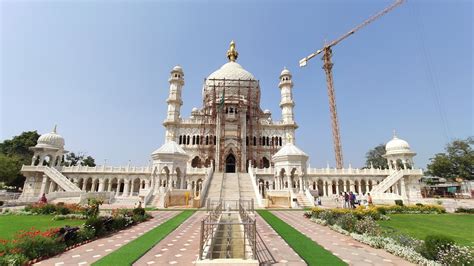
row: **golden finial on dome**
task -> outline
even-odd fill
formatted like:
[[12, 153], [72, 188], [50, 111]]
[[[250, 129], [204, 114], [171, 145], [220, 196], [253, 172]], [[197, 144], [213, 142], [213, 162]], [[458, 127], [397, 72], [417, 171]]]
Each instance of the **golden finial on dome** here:
[[229, 60], [230, 61], [235, 62], [238, 56], [238, 53], [235, 48], [235, 42], [232, 40], [230, 44], [230, 47], [228, 51], [227, 52], [227, 56]]

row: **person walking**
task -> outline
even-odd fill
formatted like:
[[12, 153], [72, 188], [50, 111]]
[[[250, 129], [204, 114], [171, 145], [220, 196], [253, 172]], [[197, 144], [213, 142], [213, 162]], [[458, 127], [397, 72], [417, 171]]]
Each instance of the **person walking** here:
[[349, 194], [346, 192], [344, 192], [344, 208], [349, 208], [350, 204], [349, 206], [350, 199]]
[[372, 198], [370, 194], [371, 193], [367, 193], [367, 201], [369, 206], [373, 206], [373, 203]]
[[355, 198], [356, 200], [355, 195], [352, 191], [349, 193], [350, 206], [352, 206], [350, 207], [354, 209], [355, 207]]

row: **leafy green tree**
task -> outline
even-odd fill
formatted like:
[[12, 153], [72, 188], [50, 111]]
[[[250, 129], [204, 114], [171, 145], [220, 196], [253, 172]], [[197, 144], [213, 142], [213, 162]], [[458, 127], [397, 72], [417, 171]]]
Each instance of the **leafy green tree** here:
[[380, 144], [374, 148], [370, 150], [366, 153], [366, 167], [369, 168], [371, 167], [371, 163], [375, 168], [388, 168], [388, 164], [386, 159], [382, 157], [386, 152], [384, 144]]
[[29, 150], [30, 147], [35, 146], [40, 135], [35, 131], [26, 131], [17, 136], [15, 136], [10, 140], [6, 140], [0, 143], [0, 182], [4, 182], [8, 185], [19, 187], [23, 186], [25, 178], [20, 172], [21, 167], [23, 164], [27, 165], [31, 164], [31, 160], [33, 155], [33, 151]]
[[80, 153], [76, 154], [73, 152], [69, 152], [71, 153], [66, 154], [66, 160], [65, 164], [68, 166], [74, 166], [79, 165], [84, 166], [88, 166], [92, 167], [96, 166], [94, 157], [88, 156], [84, 155], [86, 154]]
[[9, 156], [0, 153], [0, 183], [10, 184], [11, 183], [17, 178], [20, 172], [21, 166], [20, 158], [17, 156]]
[[427, 166], [427, 174], [440, 177], [449, 178], [457, 178], [457, 177], [470, 180], [474, 180], [474, 150], [471, 148], [474, 144], [474, 138], [470, 137], [464, 140], [455, 140], [448, 144], [445, 149], [445, 153], [438, 153], [432, 158], [430, 158], [430, 162]]

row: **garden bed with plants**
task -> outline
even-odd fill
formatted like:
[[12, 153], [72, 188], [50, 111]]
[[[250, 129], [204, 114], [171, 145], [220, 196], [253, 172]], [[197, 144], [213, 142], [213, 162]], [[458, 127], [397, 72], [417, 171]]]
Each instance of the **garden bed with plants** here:
[[81, 219], [85, 219], [80, 226], [72, 226], [66, 225], [62, 227], [53, 228], [46, 230], [31, 229], [17, 232], [11, 240], [0, 240], [0, 265], [28, 265], [58, 254], [101, 237], [108, 235], [136, 224], [147, 220], [152, 217], [142, 208], [114, 210], [110, 216], [99, 216], [99, 207], [103, 202], [95, 199], [90, 199], [87, 206], [56, 204], [36, 204], [25, 207], [25, 210], [8, 215], [33, 215], [56, 214], [52, 219], [60, 220], [69, 216], [75, 216]]
[[[403, 258], [411, 262], [421, 265], [473, 265], [474, 261], [473, 250], [468, 247], [458, 245], [451, 237], [443, 235], [427, 235], [424, 240], [417, 239], [398, 231], [390, 230], [386, 230], [377, 223], [378, 220], [390, 220], [389, 214], [398, 214], [402, 213], [417, 214], [437, 214], [444, 215], [445, 211], [441, 206], [427, 205], [403, 206], [390, 206], [349, 209], [326, 209], [314, 208], [310, 211], [304, 213], [305, 217], [310, 219], [314, 222], [329, 227], [333, 230], [351, 237], [358, 241], [366, 244], [375, 248], [381, 248], [395, 255]], [[426, 226], [430, 226], [427, 222]]]

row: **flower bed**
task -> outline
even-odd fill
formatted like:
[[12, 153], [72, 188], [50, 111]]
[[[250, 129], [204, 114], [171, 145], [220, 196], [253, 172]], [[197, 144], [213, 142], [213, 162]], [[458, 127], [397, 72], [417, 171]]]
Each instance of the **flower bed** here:
[[[43, 231], [37, 230], [33, 228], [27, 231], [19, 231], [15, 236], [13, 240], [0, 240], [0, 265], [17, 265], [30, 264], [54, 255], [58, 254], [82, 244], [89, 242], [95, 239], [118, 231], [147, 220], [152, 217], [142, 208], [136, 208], [132, 210], [123, 209], [114, 211], [111, 216], [98, 216], [98, 206], [102, 203], [98, 201], [90, 201], [88, 206], [84, 210], [85, 215], [81, 214], [74, 214], [56, 215], [55, 218], [59, 219], [73, 216], [78, 219], [87, 218], [84, 225], [79, 227], [71, 227], [67, 226]], [[40, 206], [32, 208], [39, 210], [51, 210], [52, 206]]]
[[388, 207], [374, 207], [367, 209], [330, 209], [326, 210], [315, 208], [303, 215], [316, 223], [329, 227], [333, 230], [342, 234], [350, 236], [356, 240], [366, 244], [375, 248], [381, 248], [395, 255], [403, 258], [411, 262], [421, 265], [474, 265], [474, 257], [470, 248], [455, 245], [453, 240], [445, 236], [431, 235], [426, 237], [425, 241], [417, 240], [403, 234], [395, 233], [385, 234], [375, 220], [380, 219], [384, 219], [385, 213], [443, 213], [444, 209], [437, 206], [390, 206]]

